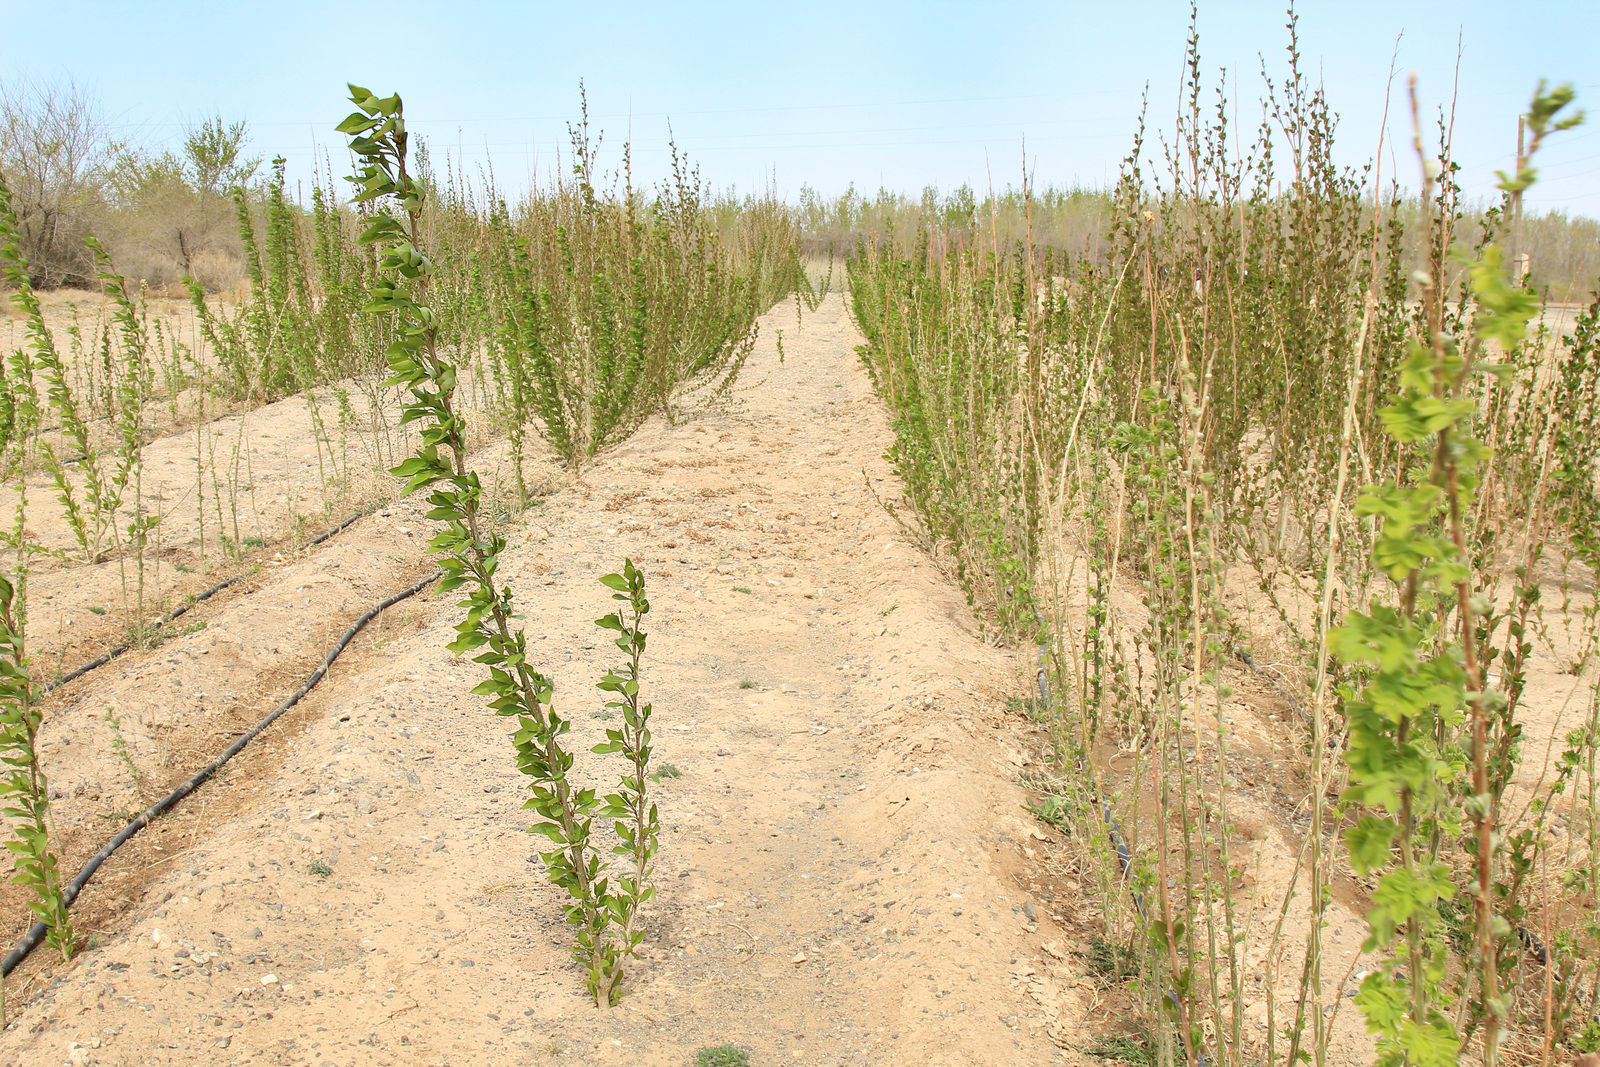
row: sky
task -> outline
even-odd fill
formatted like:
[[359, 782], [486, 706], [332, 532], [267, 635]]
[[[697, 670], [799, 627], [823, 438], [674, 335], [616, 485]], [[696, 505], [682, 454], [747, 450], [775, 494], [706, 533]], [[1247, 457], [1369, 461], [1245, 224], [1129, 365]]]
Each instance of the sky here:
[[[1037, 185], [1100, 187], [1114, 182], [1148, 93], [1151, 132], [1172, 129], [1183, 69], [1190, 8], [1174, 0], [955, 3], [806, 0], [799, 2], [516, 3], [473, 0], [326, 2], [0, 0], [0, 80], [73, 81], [96, 97], [117, 138], [152, 150], [176, 144], [184, 127], [210, 115], [249, 122], [251, 155], [288, 157], [290, 178], [309, 178], [315, 157], [327, 150], [341, 176], [347, 159], [333, 126], [348, 113], [345, 82], [403, 95], [410, 128], [474, 175], [490, 164], [503, 190], [550, 177], [566, 154], [566, 122], [577, 117], [579, 80], [587, 87], [591, 122], [605, 133], [603, 161], [616, 165], [622, 140], [631, 139], [636, 179], [647, 185], [666, 175], [668, 131], [714, 187], [797, 196], [803, 184], [831, 197], [853, 184], [860, 192], [1016, 186], [1027, 167]], [[1298, 9], [1301, 67], [1340, 115], [1335, 156], [1349, 166], [1372, 160], [1379, 146], [1391, 60], [1396, 70], [1382, 173], [1415, 184], [1404, 79], [1414, 70], [1428, 113], [1455, 100], [1456, 157], [1468, 196], [1492, 197], [1496, 170], [1513, 162], [1517, 119], [1539, 79], [1573, 83], [1596, 121], [1548, 141], [1530, 207], [1600, 217], [1600, 1], [1574, 0], [1536, 16], [1523, 3], [1303, 0]], [[1285, 6], [1278, 0], [1202, 0], [1197, 23], [1208, 91], [1224, 79], [1242, 126], [1252, 133], [1260, 120], [1261, 68], [1280, 80], [1286, 68]]]

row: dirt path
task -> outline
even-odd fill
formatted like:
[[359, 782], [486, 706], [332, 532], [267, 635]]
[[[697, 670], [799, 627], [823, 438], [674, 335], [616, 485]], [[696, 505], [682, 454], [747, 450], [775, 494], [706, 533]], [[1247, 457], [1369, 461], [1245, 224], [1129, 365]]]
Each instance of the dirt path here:
[[[622, 1006], [606, 1014], [585, 1005], [555, 891], [541, 879], [505, 726], [469, 694], [479, 670], [443, 651], [456, 611], [450, 597], [415, 602], [421, 623], [344, 666], [314, 694], [290, 746], [252, 782], [235, 773], [209, 791], [236, 797], [73, 965], [41, 970], [0, 1042], [0, 1061], [27, 1063], [507, 1064], [532, 1062], [686, 1064], [703, 1045], [741, 1044], [757, 1063], [1080, 1063], [1088, 983], [1044, 904], [1023, 891], [1031, 863], [1056, 847], [1028, 814], [1019, 778], [1033, 768], [1038, 735], [1005, 705], [1026, 681], [1028, 658], [984, 643], [963, 601], [876, 502], [897, 495], [883, 455], [890, 429], [851, 350], [859, 340], [835, 296], [796, 333], [791, 311], [770, 316], [734, 407], [672, 427], [654, 423], [524, 518], [503, 561], [539, 665], [554, 676], [580, 752], [602, 733], [596, 680], [614, 650], [591, 622], [611, 605], [597, 579], [630, 554], [644, 569], [653, 606], [644, 695], [656, 705], [657, 761], [682, 771], [657, 786], [664, 834], [647, 960], [632, 973]], [[784, 363], [771, 340], [784, 327]]]

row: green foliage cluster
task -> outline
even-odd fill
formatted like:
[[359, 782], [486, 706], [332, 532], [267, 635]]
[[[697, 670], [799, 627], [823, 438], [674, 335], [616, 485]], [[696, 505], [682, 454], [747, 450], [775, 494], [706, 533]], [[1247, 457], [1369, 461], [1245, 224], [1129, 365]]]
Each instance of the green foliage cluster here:
[[[1361, 813], [1345, 835], [1351, 866], [1360, 875], [1378, 873], [1366, 947], [1389, 954], [1363, 982], [1356, 999], [1377, 1039], [1380, 1065], [1456, 1063], [1461, 1038], [1448, 1012], [1444, 906], [1458, 891], [1442, 847], [1465, 836], [1475, 869], [1472, 952], [1478, 964], [1472, 1019], [1483, 1028], [1484, 1063], [1493, 1064], [1515, 1000], [1502, 989], [1498, 959], [1514, 942], [1506, 910], [1521, 910], [1497, 879], [1503, 853], [1515, 862], [1516, 850], [1496, 846], [1504, 793], [1520, 728], [1511, 714], [1516, 697], [1488, 680], [1483, 646], [1494, 628], [1480, 626], [1479, 616], [1493, 612], [1492, 599], [1476, 580], [1465, 525], [1492, 450], [1473, 431], [1478, 406], [1469, 388], [1473, 376], [1509, 377], [1515, 370], [1490, 354], [1517, 351], [1542, 305], [1536, 294], [1507, 280], [1499, 245], [1490, 244], [1467, 270], [1475, 302], [1470, 336], [1460, 340], [1446, 329], [1443, 293], [1432, 271], [1422, 276], [1426, 338], [1413, 341], [1400, 370], [1400, 393], [1380, 413], [1389, 435], [1402, 448], [1422, 451], [1407, 480], [1369, 487], [1356, 502], [1356, 515], [1378, 518], [1371, 561], [1399, 590], [1392, 604], [1376, 598], [1369, 611], [1352, 610], [1328, 636], [1329, 653], [1353, 670], [1340, 696], [1348, 734], [1344, 756], [1351, 780], [1343, 799]], [[1574, 99], [1570, 86], [1547, 93], [1542, 83], [1527, 112], [1533, 141], [1513, 176], [1501, 175], [1513, 212], [1536, 176], [1529, 160], [1547, 133], [1573, 126], [1583, 118], [1555, 119]], [[1520, 668], [1519, 649], [1507, 649], [1506, 666]]]
[[273, 159], [269, 177], [256, 198], [237, 185], [233, 193], [249, 288], [247, 298], [230, 308], [211, 301], [200, 281], [190, 274], [184, 278], [202, 332], [222, 373], [215, 387], [227, 398], [261, 404], [349, 377], [378, 371], [381, 348], [376, 322], [359, 314], [374, 265], [360, 254], [345, 214], [320, 185], [313, 189], [313, 206], [309, 214], [289, 200], [285, 186], [284, 158]]
[[[15, 298], [25, 317], [28, 345], [13, 356], [3, 389], [5, 444], [14, 446], [15, 466], [6, 473], [24, 479], [33, 459], [47, 470], [83, 561], [95, 564], [114, 557], [119, 564], [123, 601], [133, 620], [142, 620], [145, 606], [146, 544], [161, 516], [146, 511], [142, 487], [142, 451], [145, 439], [147, 408], [155, 389], [154, 345], [145, 319], [129, 293], [125, 279], [111, 270], [109, 255], [95, 237], [86, 238], [87, 249], [99, 269], [96, 276], [111, 301], [110, 320], [101, 331], [102, 390], [89, 389], [87, 404], [74, 389], [32, 283], [8, 186], [0, 176], [0, 271], [16, 288]], [[56, 415], [58, 437], [38, 432], [42, 409]], [[112, 434], [109, 439], [90, 430], [97, 407]], [[24, 525], [19, 522], [8, 540], [21, 552], [26, 552]], [[72, 451], [64, 454], [58, 444], [63, 437]], [[42, 408], [36, 391], [43, 385], [45, 403]], [[128, 563], [133, 565], [131, 601]]]
[[49, 797], [48, 784], [39, 762], [36, 743], [42, 715], [34, 700], [24, 643], [23, 610], [24, 598], [10, 581], [0, 577], [0, 765], [0, 814], [11, 820], [13, 837], [4, 844], [11, 854], [15, 881], [30, 893], [28, 910], [46, 925], [48, 942], [68, 959], [76, 949], [76, 938], [64, 896], [57, 860], [50, 843], [48, 827]]
[[[798, 257], [798, 233], [788, 211], [771, 194], [741, 201], [713, 198], [697, 173], [675, 150], [673, 176], [653, 197], [633, 187], [626, 148], [618, 187], [606, 188], [586, 107], [572, 130], [573, 173], [510, 204], [491, 183], [476, 190], [457, 174], [438, 176], [420, 148], [413, 159], [413, 180], [426, 192], [423, 225], [440, 257], [433, 277], [437, 340], [467, 372], [464, 381], [510, 440], [519, 497], [528, 497], [524, 466], [530, 431], [575, 471], [600, 450], [627, 437], [652, 413], [675, 418], [688, 393], [707, 403], [728, 392], [754, 345], [756, 317], [794, 290], [815, 299]], [[331, 392], [340, 436], [358, 419], [350, 383], [373, 382], [389, 339], [381, 322], [359, 313], [378, 267], [357, 239], [370, 220], [361, 204], [344, 206], [320, 178], [313, 186], [309, 210], [289, 199], [281, 157], [258, 187], [233, 189], [249, 291], [232, 307], [209, 296], [198, 278], [186, 277], [201, 336], [220, 371], [212, 385], [225, 401], [255, 404], [304, 393], [320, 442], [335, 435], [322, 407]], [[368, 387], [368, 415], [382, 407], [384, 398]]]
[[1031, 624], [1032, 609], [1025, 563], [1032, 558], [1036, 525], [1025, 510], [1029, 482], [1037, 467], [1030, 462], [1011, 400], [1019, 395], [1027, 368], [1015, 355], [1024, 342], [1026, 323], [1016, 305], [1017, 289], [1001, 284], [995, 254], [969, 243], [932, 248], [933, 236], [927, 234], [908, 256], [889, 245], [862, 244], [846, 260], [853, 314], [869, 341], [858, 349], [875, 387], [894, 412], [895, 443], [889, 454], [905, 486], [906, 504], [915, 512], [930, 547], [950, 553], [956, 575], [972, 603], [995, 611], [998, 625], [1014, 630]]

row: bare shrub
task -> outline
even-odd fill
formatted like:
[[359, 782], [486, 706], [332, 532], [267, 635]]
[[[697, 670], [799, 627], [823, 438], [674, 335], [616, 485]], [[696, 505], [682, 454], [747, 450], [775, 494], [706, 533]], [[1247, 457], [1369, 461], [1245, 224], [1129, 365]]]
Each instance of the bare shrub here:
[[73, 82], [45, 83], [22, 80], [0, 85], [0, 168], [12, 190], [13, 206], [18, 214], [21, 249], [30, 264], [30, 283], [37, 288], [91, 284], [94, 273], [93, 258], [83, 244], [94, 218], [104, 208], [107, 171], [116, 150], [97, 102]]

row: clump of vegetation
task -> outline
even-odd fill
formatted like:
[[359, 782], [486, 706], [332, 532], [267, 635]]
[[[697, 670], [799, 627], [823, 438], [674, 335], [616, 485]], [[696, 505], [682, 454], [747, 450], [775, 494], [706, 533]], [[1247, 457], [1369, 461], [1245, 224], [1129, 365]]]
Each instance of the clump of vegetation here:
[[108, 707], [103, 718], [110, 732], [112, 752], [127, 772], [131, 783], [137, 793], [143, 793], [144, 789], [143, 775], [133, 757], [122, 729], [121, 721], [114, 708]]
[[748, 1051], [734, 1045], [706, 1046], [697, 1052], [694, 1067], [748, 1067], [750, 1060]]
[[1096, 934], [1091, 936], [1085, 958], [1091, 972], [1108, 981], [1117, 982], [1139, 977], [1138, 954], [1130, 946], [1110, 941], [1102, 935]]
[[491, 350], [508, 382], [511, 425], [534, 419], [554, 451], [573, 467], [627, 436], [652, 413], [674, 418], [686, 386], [709, 400], [729, 391], [755, 343], [755, 318], [804, 281], [795, 256], [797, 235], [782, 208], [771, 198], [742, 206], [733, 232], [725, 237], [709, 208], [709, 191], [674, 146], [671, 177], [650, 201], [633, 187], [630, 150], [624, 145], [619, 188], [602, 188], [598, 140], [589, 127], [586, 99], [580, 99], [580, 120], [571, 126], [572, 177], [524, 201], [516, 219], [500, 204], [481, 221], [495, 245], [483, 263], [490, 298], [486, 306], [499, 331]]
[[[19, 650], [28, 560], [42, 557], [52, 566], [117, 565], [127, 645], [145, 647], [194, 630], [152, 625], [147, 613], [163, 604], [163, 574], [191, 574], [212, 565], [231, 566], [280, 535], [261, 527], [255, 492], [265, 453], [249, 434], [252, 409], [297, 394], [310, 421], [324, 512], [353, 492], [357, 472], [392, 467], [409, 447], [406, 426], [390, 417], [405, 382], [388, 380], [391, 357], [414, 341], [391, 316], [367, 314], [374, 289], [389, 294], [400, 263], [373, 253], [395, 242], [372, 196], [342, 202], [330, 174], [317, 174], [302, 204], [281, 157], [264, 167], [248, 157], [246, 127], [213, 118], [187, 131], [182, 151], [154, 156], [107, 143], [90, 100], [75, 89], [0, 85], [0, 275], [24, 341], [0, 365], [0, 479], [19, 492], [17, 518], [0, 538], [13, 551]], [[508, 206], [492, 187], [473, 189], [456, 173], [436, 174], [420, 146], [412, 157], [409, 226], [426, 230], [441, 256], [409, 281], [425, 284], [430, 367], [449, 377], [448, 439], [459, 444], [466, 419], [512, 441], [518, 503], [530, 497], [522, 466], [525, 443], [544, 438], [573, 469], [656, 413], [675, 418], [730, 389], [754, 341], [756, 316], [793, 291], [809, 307], [818, 297], [800, 264], [792, 215], [771, 193], [743, 200], [715, 196], [680, 155], [672, 182], [654, 194], [632, 187], [625, 156], [620, 188], [604, 189], [585, 119], [573, 128], [585, 170]], [[630, 642], [630, 667], [602, 682], [622, 687], [595, 717], [619, 721], [613, 743], [632, 769], [592, 815], [625, 830], [628, 869], [590, 901], [595, 930], [606, 924], [626, 956], [641, 935], [632, 916], [646, 901], [657, 823], [642, 789], [649, 773], [648, 711], [627, 688], [642, 647], [643, 578], [629, 563], [614, 578], [629, 605], [613, 616], [616, 641]], [[193, 491], [151, 488], [143, 463], [147, 443], [185, 430], [193, 434]], [[43, 546], [22, 520], [41, 470], [71, 538], [69, 549]], [[32, 750], [39, 709], [23, 700], [11, 743], [43, 825], [48, 801]], [[161, 540], [173, 507], [193, 508], [201, 563], [175, 560]], [[39, 292], [65, 284], [99, 289], [104, 300], [45, 307]], [[57, 893], [47, 840], [39, 836], [33, 876], [47, 899]], [[160, 287], [181, 280], [189, 292], [188, 309], [163, 310]], [[513, 512], [505, 500], [472, 520], [480, 535]], [[135, 775], [125, 744], [113, 722], [112, 752]], [[459, 487], [476, 508], [480, 484]]]
[[[1600, 731], [1573, 729], [1548, 774], [1522, 762], [1522, 714], [1540, 656], [1575, 664], [1594, 717], [1595, 609], [1578, 589], [1594, 565], [1595, 447], [1585, 403], [1600, 376], [1589, 318], [1558, 340], [1540, 318], [1543, 299], [1517, 264], [1529, 238], [1520, 203], [1542, 141], [1572, 124], [1570, 88], [1539, 89], [1526, 114], [1527, 141], [1501, 185], [1506, 197], [1469, 228], [1442, 115], [1430, 150], [1418, 108], [1415, 139], [1429, 181], [1420, 200], [1333, 160], [1333, 107], [1302, 73], [1292, 12], [1287, 71], [1265, 82], [1267, 124], [1241, 146], [1227, 98], [1202, 86], [1198, 33], [1191, 33], [1185, 99], [1152, 164], [1143, 122], [1107, 206], [1105, 243], [1074, 254], [1039, 239], [1051, 210], [1027, 183], [1009, 205], [956, 197], [897, 208], [847, 257], [852, 313], [867, 340], [861, 355], [894, 420], [893, 459], [922, 538], [998, 634], [1046, 641], [1054, 701], [1042, 708], [1063, 768], [1038, 813], [1085, 844], [1105, 907], [1107, 942], [1133, 945], [1154, 1062], [1292, 1062], [1325, 1058], [1343, 998], [1325, 934], [1335, 877], [1368, 877], [1371, 964], [1356, 1000], [1387, 1064], [1450, 1062], [1466, 1047], [1490, 1063], [1510, 1040], [1583, 1050], [1592, 1043], [1576, 991], [1600, 982], [1598, 929], [1557, 918], [1584, 913], [1600, 823], [1587, 814], [1558, 829], [1550, 806], [1591, 785]], [[1305, 753], [1277, 787], [1294, 794], [1295, 868], [1270, 886], [1270, 914], [1237, 891], [1255, 848], [1232, 830], [1241, 804], [1235, 673], [1264, 678], [1291, 713], [1271, 731], [1273, 751]], [[1265, 935], [1260, 980], [1243, 947]], [[995, 220], [1012, 211], [1008, 244]]]
[[[58, 498], [85, 562], [100, 562], [115, 555], [120, 559], [126, 543], [117, 518], [132, 480], [136, 491], [142, 442], [142, 422], [151, 379], [147, 341], [122, 279], [106, 270], [100, 275], [115, 303], [119, 359], [106, 377], [116, 435], [116, 450], [109, 455], [91, 433], [90, 418], [74, 390], [30, 278], [30, 264], [23, 250], [20, 221], [13, 205], [11, 189], [0, 174], [0, 272], [14, 288], [12, 298], [24, 312], [29, 343], [26, 357], [14, 362], [11, 392], [13, 414], [18, 402], [34, 403], [33, 390], [42, 384], [49, 410], [57, 417], [60, 432], [70, 443], [70, 452], [63, 454], [48, 436], [35, 441], [36, 453], [53, 480]], [[139, 541], [152, 524], [141, 514], [128, 532], [127, 539]], [[89, 246], [98, 264], [107, 265], [103, 248], [90, 237]], [[112, 361], [109, 331], [105, 340], [107, 363]], [[72, 472], [80, 472], [82, 488], [73, 481]], [[13, 422], [12, 431], [23, 429]]]
[[46, 926], [48, 942], [65, 958], [70, 958], [77, 946], [55, 854], [50, 842], [48, 818], [50, 804], [48, 784], [38, 758], [37, 739], [43, 716], [34, 699], [24, 641], [23, 598], [10, 581], [0, 577], [0, 761], [6, 768], [0, 775], [0, 813], [12, 822], [13, 838], [4, 844], [11, 853], [15, 881], [30, 892], [29, 911]]
[[1084, 1049], [1085, 1053], [1109, 1062], [1130, 1065], [1134, 1067], [1154, 1067], [1158, 1062], [1154, 1048], [1148, 1041], [1136, 1037], [1122, 1036], [1103, 1037]]

